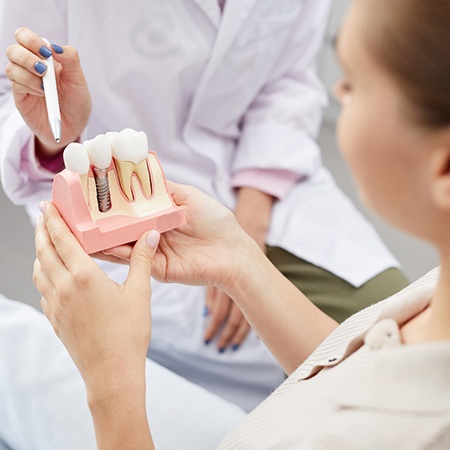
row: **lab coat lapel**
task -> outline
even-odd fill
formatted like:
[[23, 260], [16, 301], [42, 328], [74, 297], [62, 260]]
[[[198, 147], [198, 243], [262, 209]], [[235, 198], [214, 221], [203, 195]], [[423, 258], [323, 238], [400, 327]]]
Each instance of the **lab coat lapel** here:
[[217, 30], [220, 24], [221, 16], [218, 0], [193, 0], [211, 21]]
[[[191, 118], [193, 117], [207, 89], [209, 81], [223, 59], [224, 56], [238, 34], [248, 16], [258, 0], [227, 0], [218, 31], [217, 37], [213, 47], [211, 57], [204, 71], [203, 75], [194, 95], [191, 111]], [[214, 0], [194, 0], [198, 4], [212, 3]]]
[[244, 1], [240, 0], [227, 0], [225, 6], [220, 26], [215, 44], [212, 55], [210, 69], [212, 73], [215, 70], [218, 64], [221, 60], [238, 34], [248, 16], [257, 2], [259, 0], [248, 0]]

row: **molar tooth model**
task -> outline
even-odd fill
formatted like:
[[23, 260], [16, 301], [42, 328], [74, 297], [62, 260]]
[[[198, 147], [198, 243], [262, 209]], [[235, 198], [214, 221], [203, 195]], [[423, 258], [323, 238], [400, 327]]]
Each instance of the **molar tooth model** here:
[[127, 128], [120, 132], [110, 132], [83, 143], [71, 143], [65, 148], [63, 156], [66, 169], [56, 175], [53, 182], [52, 201], [71, 230], [88, 254], [93, 253], [119, 245], [135, 241], [147, 230], [154, 229], [161, 233], [185, 224], [185, 212], [174, 203], [167, 188], [165, 178], [155, 152], [148, 151], [147, 137], [144, 132], [138, 132]]

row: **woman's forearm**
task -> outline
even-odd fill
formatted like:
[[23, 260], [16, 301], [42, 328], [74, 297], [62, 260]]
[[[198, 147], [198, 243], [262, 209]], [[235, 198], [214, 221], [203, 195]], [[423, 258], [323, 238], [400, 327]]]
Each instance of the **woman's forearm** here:
[[153, 450], [154, 446], [151, 435], [147, 419], [145, 400], [145, 380], [139, 382], [111, 389], [109, 393], [107, 389], [101, 394], [89, 394], [88, 388], [88, 403], [93, 418], [98, 450]]
[[253, 241], [249, 239], [240, 249], [237, 259], [236, 266], [238, 270], [227, 288], [228, 295], [236, 301], [257, 334], [261, 338], [283, 367], [287, 374], [292, 373], [329, 334], [337, 327], [337, 323], [318, 308], [278, 271]]

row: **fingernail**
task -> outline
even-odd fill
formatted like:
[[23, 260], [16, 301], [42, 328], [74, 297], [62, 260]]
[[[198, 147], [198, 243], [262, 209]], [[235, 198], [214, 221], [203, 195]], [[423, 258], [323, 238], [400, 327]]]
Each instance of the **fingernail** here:
[[44, 214], [47, 207], [47, 202], [45, 201], [41, 201], [39, 204], [39, 210], [40, 210], [42, 214]]
[[52, 47], [56, 53], [60, 54], [64, 52], [64, 49], [60, 46], [56, 44], [51, 44]]
[[42, 74], [47, 69], [46, 65], [41, 62], [36, 62], [34, 66], [35, 69], [38, 73]]
[[48, 58], [52, 55], [52, 54], [51, 50], [44, 46], [42, 46], [39, 50], [39, 52], [43, 57]]
[[207, 306], [205, 306], [203, 312], [203, 316], [206, 317], [208, 316], [209, 312], [209, 310]]
[[221, 353], [221, 354], [225, 352], [226, 348], [225, 347], [221, 347], [220, 349], [219, 347], [219, 353]]
[[238, 344], [233, 344], [232, 349], [234, 351], [239, 350], [237, 349], [241, 346]]
[[204, 341], [204, 343], [205, 345], [209, 345], [211, 341], [212, 340], [208, 339]]
[[36, 217], [35, 223], [36, 225], [40, 222], [42, 221], [43, 217], [44, 216], [40, 215]]
[[160, 233], [155, 230], [151, 230], [147, 236], [146, 241], [148, 245], [155, 249], [157, 248], [160, 238]]

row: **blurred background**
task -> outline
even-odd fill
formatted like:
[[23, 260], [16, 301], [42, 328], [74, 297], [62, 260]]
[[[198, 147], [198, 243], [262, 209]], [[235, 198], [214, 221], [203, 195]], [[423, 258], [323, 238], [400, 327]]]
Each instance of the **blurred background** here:
[[[350, 0], [333, 0], [333, 8], [324, 45], [318, 63], [319, 73], [329, 92], [330, 104], [326, 111], [319, 138], [325, 164], [330, 169], [339, 185], [374, 225], [387, 245], [403, 266], [406, 274], [412, 282], [438, 264], [437, 255], [430, 246], [395, 230], [375, 217], [360, 203], [354, 183], [348, 170], [339, 152], [335, 137], [335, 125], [339, 110], [339, 106], [335, 100], [332, 91], [334, 83], [339, 79], [340, 71], [335, 58], [332, 43]], [[32, 271], [34, 259], [34, 232], [29, 219], [23, 207], [13, 205], [1, 189], [0, 194], [1, 227], [0, 240], [0, 292], [11, 298], [25, 302], [40, 309], [39, 301], [40, 297], [32, 282]]]

